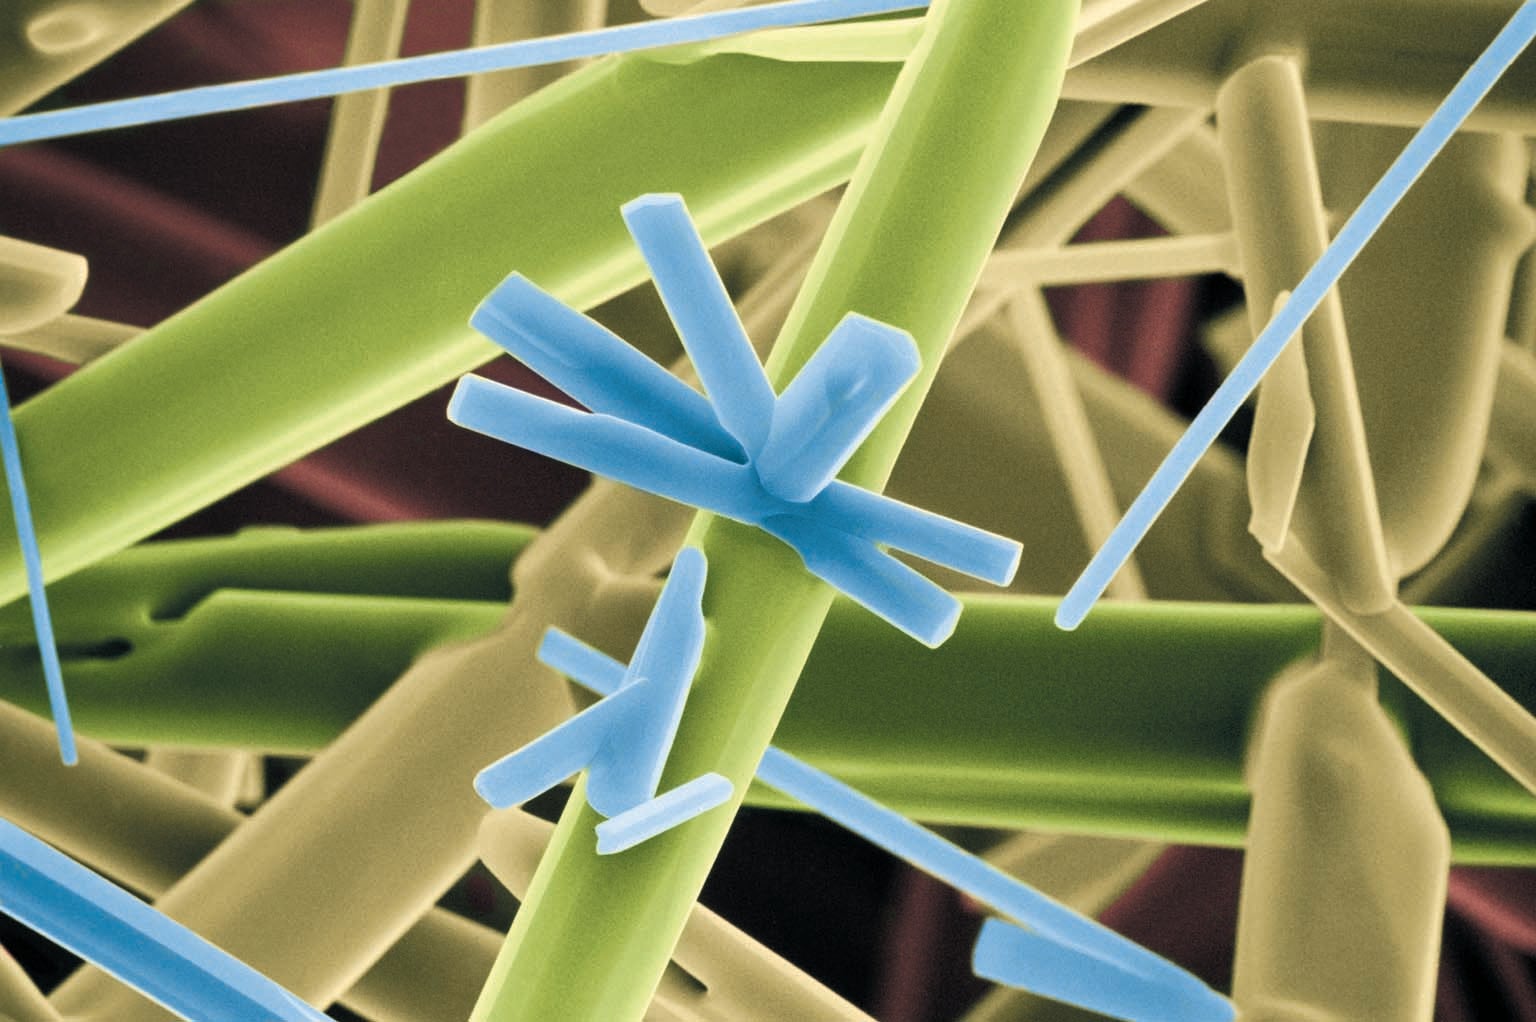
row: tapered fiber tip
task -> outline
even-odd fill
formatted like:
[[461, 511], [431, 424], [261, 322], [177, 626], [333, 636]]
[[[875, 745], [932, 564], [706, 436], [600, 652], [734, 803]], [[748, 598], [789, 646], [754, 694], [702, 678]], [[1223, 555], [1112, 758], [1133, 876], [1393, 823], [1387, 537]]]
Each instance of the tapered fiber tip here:
[[1008, 585], [1012, 583], [1021, 565], [1023, 547], [1021, 543], [1014, 542], [1011, 545], [1012, 555], [997, 584]]
[[950, 597], [950, 603], [942, 617], [936, 617], [918, 632], [912, 634], [928, 648], [937, 648], [947, 641], [953, 634], [956, 629], [963, 610], [963, 604], [957, 599]]
[[701, 589], [707, 570], [707, 561], [704, 552], [700, 548], [688, 546], [681, 549], [677, 555], [669, 571], [669, 578], [677, 578], [679, 583], [689, 590]]
[[480, 332], [488, 335], [508, 320], [508, 312], [516, 308], [538, 290], [522, 273], [512, 272], [476, 306], [470, 317], [469, 324]]
[[467, 375], [459, 380], [448, 402], [446, 418], [455, 424], [470, 429], [476, 429], [473, 425], [475, 400], [484, 391], [483, 382], [478, 377]]
[[1086, 615], [1087, 608], [1079, 606], [1077, 602], [1072, 600], [1069, 595], [1057, 608], [1054, 618], [1054, 623], [1059, 630], [1068, 631], [1074, 631], [1082, 622]]
[[856, 330], [865, 344], [874, 348], [878, 353], [877, 357], [887, 362], [905, 380], [909, 382], [921, 371], [921, 355], [916, 343], [909, 332], [893, 325], [850, 311], [840, 323], [837, 329]]
[[663, 209], [670, 209], [680, 207], [686, 208], [683, 198], [679, 193], [647, 193], [629, 201], [621, 207], [621, 214], [627, 220], [634, 214], [642, 214], [650, 210]]
[[1010, 925], [994, 918], [989, 918], [984, 921], [973, 949], [971, 968], [977, 976], [987, 979], [993, 979], [1005, 973], [1013, 951], [1009, 939]]
[[506, 799], [503, 786], [496, 784], [492, 766], [481, 771], [474, 779], [473, 785], [476, 792], [486, 804], [497, 810], [510, 808], [515, 803]]

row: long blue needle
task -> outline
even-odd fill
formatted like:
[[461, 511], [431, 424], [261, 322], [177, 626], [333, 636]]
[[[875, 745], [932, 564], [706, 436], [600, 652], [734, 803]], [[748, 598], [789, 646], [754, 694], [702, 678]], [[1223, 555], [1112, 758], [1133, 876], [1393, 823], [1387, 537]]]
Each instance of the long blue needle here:
[[258, 1019], [276, 1022], [329, 1022], [328, 1017], [232, 956], [105, 879], [7, 821], [0, 819], [0, 911], [108, 972], [181, 1017], [202, 1022], [247, 1022]]
[[1024, 925], [1055, 944], [1081, 953], [1077, 956], [1063, 956], [1064, 962], [1104, 962], [1179, 999], [1186, 1006], [1188, 1022], [1231, 1022], [1233, 1007], [1197, 978], [1145, 948], [1018, 881], [956, 845], [772, 745], [759, 763], [758, 779], [991, 908]]
[[78, 759], [76, 746], [44, 583], [40, 555], [22, 469], [19, 447], [6, 386], [0, 375], [0, 450], [18, 541], [20, 545], [29, 591], [29, 601], [39, 648], [51, 711], [57, 732], [62, 761], [67, 765], [74, 765]]
[[1319, 259], [1296, 286], [1288, 302], [1275, 315], [1176, 444], [1060, 604], [1055, 624], [1068, 631], [1079, 625], [1194, 468], [1281, 353], [1424, 170], [1536, 34], [1536, 0], [1527, 0], [1468, 70], [1360, 204]]
[[238, 82], [0, 119], [0, 146], [146, 124], [439, 79], [555, 63], [652, 48], [700, 42], [761, 29], [812, 24], [924, 7], [926, 2], [910, 0], [791, 0], [781, 3], [616, 26], [603, 29], [249, 81]]
[[985, 920], [973, 954], [973, 969], [978, 976], [1087, 1009], [1099, 1015], [1136, 1022], [1190, 1022], [1197, 1019], [1218, 1020], [1234, 1018], [1233, 1004], [1211, 990], [1197, 991], [1149, 984], [1113, 963], [1074, 954], [1071, 949], [1042, 936], [994, 918]]

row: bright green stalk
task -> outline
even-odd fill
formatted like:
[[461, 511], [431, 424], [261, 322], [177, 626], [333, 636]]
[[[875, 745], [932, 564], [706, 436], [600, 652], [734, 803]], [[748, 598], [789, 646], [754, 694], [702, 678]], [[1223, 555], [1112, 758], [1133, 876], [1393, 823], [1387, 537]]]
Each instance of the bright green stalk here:
[[[770, 379], [782, 388], [844, 314], [853, 310], [909, 330], [923, 354], [923, 372], [849, 465], [843, 477], [864, 486], [883, 487], [1054, 108], [1077, 16], [1078, 0], [954, 0], [933, 5], [926, 35], [901, 75], [768, 364]], [[711, 631], [662, 787], [713, 769], [736, 784], [736, 801], [619, 856], [597, 857], [591, 830], [600, 819], [578, 795], [572, 799], [477, 1006], [474, 1019], [620, 1022], [642, 1019], [686, 917], [707, 876], [751, 775], [779, 720], [831, 602], [831, 590], [807, 573], [793, 552], [757, 531], [703, 515], [690, 536], [706, 550], [710, 568], [704, 609]]]

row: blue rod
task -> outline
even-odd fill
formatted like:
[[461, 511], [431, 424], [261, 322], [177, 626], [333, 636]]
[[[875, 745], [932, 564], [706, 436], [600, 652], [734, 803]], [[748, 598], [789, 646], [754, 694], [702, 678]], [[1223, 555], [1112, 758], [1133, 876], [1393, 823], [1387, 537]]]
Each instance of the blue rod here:
[[43, 667], [51, 713], [56, 728], [62, 761], [67, 765], [76, 765], [78, 758], [76, 745], [44, 582], [40, 554], [22, 469], [19, 447], [6, 386], [0, 374], [0, 452], [18, 540], [23, 558], [29, 593], [29, 602]]
[[1055, 616], [1057, 627], [1071, 631], [1084, 619], [1191, 472], [1284, 349], [1422, 173], [1472, 111], [1536, 35], [1536, 0], [1527, 0], [1471, 66], [1358, 207], [1206, 405], [1199, 412], [1062, 601]]
[[105, 879], [7, 821], [0, 819], [0, 911], [99, 967], [181, 1017], [198, 1022], [248, 1022], [258, 1019], [274, 1022], [330, 1022], [328, 1017], [232, 956]]
[[667, 19], [359, 65], [198, 88], [0, 119], [0, 146], [160, 122], [427, 81], [603, 56], [609, 54], [706, 41], [755, 30], [806, 25], [926, 7], [924, 0], [791, 0], [781, 3]]

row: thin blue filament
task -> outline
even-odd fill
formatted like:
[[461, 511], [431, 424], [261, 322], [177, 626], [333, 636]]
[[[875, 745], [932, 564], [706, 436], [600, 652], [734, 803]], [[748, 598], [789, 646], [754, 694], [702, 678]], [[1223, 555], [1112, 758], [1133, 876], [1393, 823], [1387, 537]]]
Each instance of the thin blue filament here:
[[17, 536], [21, 551], [28, 585], [29, 601], [45, 679], [52, 717], [56, 728], [62, 761], [67, 765], [75, 765], [78, 757], [49, 606], [47, 600], [39, 548], [23, 473], [19, 447], [6, 386], [0, 374], [0, 450]]
[[372, 63], [204, 87], [0, 119], [0, 146], [69, 136], [369, 90], [683, 44], [697, 43], [761, 29], [791, 27], [926, 7], [926, 0], [790, 0], [780, 3], [659, 20]]
[[1536, 0], [1527, 0], [1467, 71], [1375, 185], [1222, 384], [1197, 415], [1064, 598], [1056, 613], [1056, 626], [1070, 631], [1080, 624], [1232, 417], [1259, 385], [1262, 378], [1389, 215], [1478, 104], [1536, 35]]

